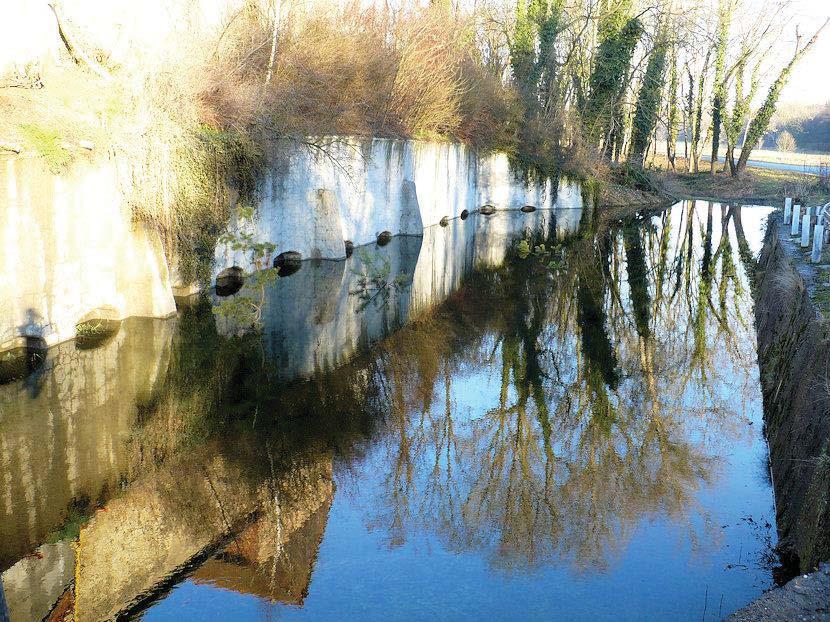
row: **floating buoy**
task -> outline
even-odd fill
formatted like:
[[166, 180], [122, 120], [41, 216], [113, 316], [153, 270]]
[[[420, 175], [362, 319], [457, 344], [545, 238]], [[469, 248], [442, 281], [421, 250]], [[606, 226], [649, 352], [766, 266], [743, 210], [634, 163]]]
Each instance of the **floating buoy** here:
[[244, 283], [244, 273], [241, 267], [233, 266], [222, 271], [217, 275], [215, 287], [215, 291], [218, 296], [223, 297], [231, 296], [239, 291], [242, 287]]
[[280, 277], [285, 277], [295, 273], [302, 267], [302, 255], [296, 251], [287, 251], [279, 254], [274, 260], [274, 267], [279, 269], [278, 273]]
[[480, 213], [484, 215], [491, 215], [495, 213], [496, 211], [496, 207], [490, 204], [486, 204], [479, 209]]
[[119, 311], [113, 307], [106, 306], [97, 308], [87, 313], [78, 320], [75, 329], [75, 344], [77, 349], [81, 350], [97, 348], [111, 340], [119, 331], [121, 327], [121, 319]]
[[384, 246], [388, 244], [391, 240], [393, 236], [390, 231], [384, 231], [377, 235], [377, 242], [378, 246]]

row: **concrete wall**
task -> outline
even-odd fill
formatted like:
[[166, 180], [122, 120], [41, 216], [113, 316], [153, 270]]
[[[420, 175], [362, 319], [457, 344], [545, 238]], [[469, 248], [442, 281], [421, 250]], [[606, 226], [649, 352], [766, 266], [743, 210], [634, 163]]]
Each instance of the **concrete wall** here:
[[[84, 350], [69, 341], [49, 350], [44, 364], [24, 380], [0, 385], [0, 472], [8, 475], [0, 481], [0, 589], [4, 589], [13, 620], [43, 618], [59, 599], [71, 594], [78, 620], [107, 619], [171, 578], [197, 555], [220, 545], [229, 532], [245, 526], [243, 540], [273, 553], [276, 541], [299, 531], [315, 514], [323, 523], [333, 490], [330, 454], [308, 451], [299, 462], [283, 465], [276, 482], [280, 507], [269, 505], [274, 491], [263, 486], [274, 477], [262, 448], [240, 436], [182, 451], [178, 443], [187, 432], [194, 401], [181, 400], [176, 385], [176, 361], [188, 355], [188, 342], [196, 333], [177, 332], [175, 320], [128, 319], [117, 334], [97, 348]], [[527, 231], [558, 235], [575, 232], [581, 210], [563, 209], [525, 213], [514, 211], [472, 217], [426, 228], [421, 236], [399, 236], [383, 247], [372, 246], [344, 261], [310, 261], [269, 290], [264, 319], [267, 351], [284, 381], [345, 365], [370, 343], [382, 340], [409, 318], [445, 301], [475, 268], [501, 264], [510, 245]], [[270, 586], [270, 598], [301, 600], [313, 560], [290, 552], [276, 565], [250, 548], [248, 573], [229, 577], [228, 587], [240, 588], [236, 579], [250, 577], [249, 590], [261, 590], [264, 566], [283, 580]], [[77, 547], [39, 545], [61, 529], [77, 499], [104, 506], [83, 529]], [[388, 264], [386, 279], [400, 284], [365, 304], [358, 292], [362, 276]], [[306, 412], [304, 383], [278, 384], [273, 391], [298, 391], [284, 399], [300, 412]], [[324, 525], [318, 523], [307, 537], [318, 540]], [[267, 516], [265, 523], [245, 527], [258, 514]], [[221, 558], [206, 573], [222, 571]], [[38, 598], [26, 598], [39, 585]], [[356, 378], [369, 373], [359, 367]], [[279, 526], [278, 534], [263, 528]], [[35, 549], [41, 557], [26, 555]]]
[[79, 350], [70, 341], [51, 349], [42, 367], [24, 381], [0, 385], [0, 472], [7, 476], [0, 478], [0, 571], [42, 542], [65, 521], [73, 500], [105, 498], [131, 477], [131, 451], [123, 441], [130, 436], [136, 421], [137, 404], [147, 402], [166, 376], [175, 324], [172, 320], [128, 320], [109, 342], [95, 349]]
[[788, 225], [784, 226], [779, 216], [770, 221], [756, 273], [756, 304], [755, 309], [760, 377], [764, 398], [764, 420], [770, 455], [770, 469], [776, 500], [777, 549], [783, 567], [778, 570], [779, 579], [799, 574], [782, 587], [771, 590], [727, 619], [732, 622], [827, 619], [827, 606], [830, 601], [830, 564], [825, 563], [830, 557], [830, 462], [827, 458], [830, 447], [830, 412], [827, 407], [827, 371], [830, 367], [830, 326], [812, 302], [810, 291], [822, 278], [812, 266], [804, 264], [800, 249], [790, 238]]
[[82, 528], [77, 549], [77, 568], [75, 582], [75, 615], [77, 620], [110, 620], [186, 566], [192, 559], [247, 523], [258, 513], [269, 514], [272, 538], [263, 533], [263, 544], [281, 545], [333, 495], [332, 456], [324, 453], [298, 456], [292, 467], [269, 478], [262, 473], [255, 477], [251, 464], [245, 464], [245, 459], [259, 460], [262, 470], [266, 469], [259, 452], [247, 456], [245, 443], [239, 443], [232, 458], [210, 445], [180, 455], [169, 465], [130, 487], [129, 491], [107, 503], [106, 512], [99, 512]]
[[[562, 226], [577, 225], [582, 202], [580, 185], [564, 181], [528, 180], [512, 169], [503, 153], [480, 156], [463, 145], [380, 139], [331, 138], [314, 141], [317, 147], [279, 141], [270, 145], [269, 164], [254, 222], [246, 224], [258, 240], [276, 243], [277, 252], [298, 251], [305, 258], [344, 259], [346, 239], [358, 246], [375, 242], [380, 232], [419, 236], [444, 218], [458, 219], [464, 210], [474, 212], [487, 203], [501, 210], [516, 210], [527, 205], [560, 213]], [[97, 165], [79, 164], [67, 176], [48, 175], [36, 161], [10, 158], [0, 162], [0, 324], [0, 352], [24, 345], [22, 337], [36, 337], [50, 346], [75, 337], [76, 325], [93, 314], [115, 320], [133, 316], [165, 317], [175, 312], [174, 294], [194, 291], [192, 284], [174, 282], [158, 234], [132, 222], [114, 163]], [[504, 253], [503, 239], [488, 250], [482, 235], [497, 233], [482, 221], [458, 227], [462, 220], [452, 220], [454, 235], [477, 235], [476, 252]], [[232, 265], [251, 271], [250, 258], [222, 243], [216, 248], [213, 276]], [[434, 240], [448, 259], [472, 247], [442, 235]], [[457, 269], [456, 261], [445, 269]]]
[[[464, 145], [453, 143], [404, 141], [385, 139], [321, 138], [311, 141], [313, 146], [282, 142], [271, 144], [269, 169], [253, 224], [247, 223], [260, 240], [276, 243], [277, 253], [296, 250], [305, 258], [341, 259], [345, 257], [344, 241], [349, 240], [358, 246], [375, 242], [379, 232], [388, 231], [393, 234], [420, 235], [423, 228], [438, 224], [444, 218], [458, 218], [464, 210], [474, 212], [487, 203], [503, 210], [532, 206], [538, 209], [582, 208], [582, 196], [579, 184], [563, 180], [527, 179], [511, 166], [504, 154], [479, 155]], [[216, 248], [214, 277], [224, 269], [236, 265], [247, 271], [251, 268], [250, 260], [226, 244]]]
[[21, 336], [42, 338], [48, 346], [73, 338], [77, 323], [98, 310], [108, 317], [121, 319], [132, 316], [164, 317], [175, 312], [167, 263], [158, 236], [139, 225], [134, 225], [118, 185], [115, 167], [108, 164], [95, 167], [79, 164], [66, 177], [46, 173], [38, 162], [10, 158], [0, 163], [0, 352], [15, 346]]
[[[42, 366], [24, 380], [0, 385], [0, 471], [9, 477], [0, 478], [0, 571], [34, 548], [63, 523], [73, 499], [100, 500], [139, 475], [153, 456], [168, 455], [165, 443], [155, 443], [153, 435], [141, 442], [135, 437], [138, 405], [154, 403], [166, 381], [176, 328], [176, 320], [127, 319], [117, 334], [96, 349], [80, 349], [70, 341], [50, 349]], [[515, 238], [527, 230], [549, 232], [555, 223], [558, 235], [576, 231], [559, 229], [558, 224], [578, 222], [573, 210], [531, 212], [502, 212], [492, 216], [474, 215], [466, 220], [427, 228], [422, 237], [400, 236], [383, 247], [372, 246], [344, 261], [309, 261], [296, 273], [280, 280], [268, 291], [263, 320], [265, 346], [280, 380], [288, 381], [335, 369], [419, 314], [445, 301], [475, 268], [498, 265]], [[385, 280], [399, 283], [382, 294], [371, 288], [365, 293], [373, 299], [368, 303], [358, 294], [362, 277], [388, 264]], [[173, 407], [169, 419], [154, 424], [163, 438], [175, 438], [181, 427]]]

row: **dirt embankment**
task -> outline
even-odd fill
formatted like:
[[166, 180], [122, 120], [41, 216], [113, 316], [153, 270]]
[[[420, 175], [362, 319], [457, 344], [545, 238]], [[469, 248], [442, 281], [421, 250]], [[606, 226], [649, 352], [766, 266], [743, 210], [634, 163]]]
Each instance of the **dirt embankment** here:
[[770, 449], [770, 462], [775, 496], [780, 550], [784, 564], [791, 573], [815, 573], [807, 577], [798, 577], [782, 588], [774, 590], [731, 618], [735, 620], [830, 620], [830, 583], [826, 576], [828, 565], [815, 572], [823, 561], [830, 560], [830, 327], [814, 306], [810, 296], [816, 276], [811, 266], [805, 266], [779, 222], [771, 222], [756, 272], [756, 323], [766, 431]]
[[756, 279], [757, 291], [756, 318], [759, 357], [767, 433], [770, 447], [772, 473], [775, 489], [780, 546], [802, 573], [813, 570], [819, 562], [830, 559], [830, 383], [830, 327], [817, 311], [810, 297], [814, 276], [810, 267], [796, 268], [793, 246], [782, 237], [779, 227], [772, 223], [760, 259]]

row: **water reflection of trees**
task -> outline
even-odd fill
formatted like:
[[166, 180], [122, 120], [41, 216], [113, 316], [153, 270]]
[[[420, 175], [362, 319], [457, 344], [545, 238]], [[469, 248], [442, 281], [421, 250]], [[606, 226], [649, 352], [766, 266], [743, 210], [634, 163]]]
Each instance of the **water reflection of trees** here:
[[[411, 529], [427, 528], [455, 549], [484, 549], [495, 563], [514, 568], [555, 558], [566, 559], [578, 567], [603, 567], [626, 542], [643, 517], [661, 515], [685, 526], [694, 545], [708, 537], [704, 512], [696, 505], [695, 492], [718, 476], [720, 443], [737, 441], [745, 427], [738, 416], [754, 377], [754, 340], [749, 323], [751, 302], [745, 268], [753, 259], [740, 224], [740, 207], [685, 204], [657, 216], [644, 217], [606, 233], [586, 236], [570, 244], [552, 272], [530, 259], [476, 276], [430, 319], [409, 326], [385, 342], [377, 358], [376, 377], [389, 401], [383, 459], [389, 470], [378, 496], [372, 525], [386, 529], [392, 546], [404, 542]], [[500, 380], [485, 413], [465, 406], [487, 374]]]
[[[296, 457], [333, 453], [341, 475], [366, 454], [380, 466], [381, 480], [368, 510], [371, 526], [385, 533], [391, 547], [405, 543], [417, 529], [436, 534], [450, 549], [483, 551], [495, 565], [514, 570], [560, 558], [579, 568], [602, 568], [613, 559], [645, 516], [664, 516], [686, 528], [693, 546], [709, 537], [704, 511], [696, 505], [696, 491], [718, 476], [720, 444], [741, 440], [740, 402], [756, 377], [747, 268], [753, 260], [743, 232], [740, 208], [685, 204], [663, 213], [584, 235], [556, 250], [558, 262], [530, 258], [472, 274], [465, 285], [434, 311], [415, 320], [341, 368], [285, 385], [264, 358], [256, 340], [223, 339], [207, 330], [213, 324], [209, 308], [185, 311], [164, 385], [145, 405], [131, 440], [137, 471], [217, 435], [229, 440], [219, 446], [229, 461], [239, 461], [240, 439], [254, 439], [264, 470], [242, 465], [253, 481], [273, 479], [272, 471], [298, 473]], [[369, 483], [355, 470], [355, 486]]]
[[[118, 607], [135, 597], [130, 568], [121, 575], [123, 594], [112, 587], [112, 575], [90, 561], [108, 560], [112, 550], [126, 550], [114, 528], [130, 524], [132, 555], [159, 572], [145, 578], [147, 587], [192, 553], [227, 542], [229, 559], [242, 559], [248, 537], [278, 544], [266, 557], [247, 555], [254, 566], [268, 565], [267, 584], [277, 592], [282, 539], [267, 534], [301, 522], [331, 500], [332, 465], [344, 485], [373, 486], [367, 510], [371, 526], [385, 534], [391, 547], [406, 543], [416, 531], [435, 534], [450, 550], [482, 552], [496, 565], [512, 571], [562, 559], [578, 568], [602, 568], [613, 559], [645, 517], [664, 516], [685, 528], [694, 547], [710, 536], [704, 511], [695, 503], [698, 489], [717, 478], [722, 445], [742, 440], [741, 401], [754, 396], [756, 376], [748, 271], [754, 260], [743, 231], [740, 207], [687, 204], [601, 231], [587, 230], [546, 257], [533, 256], [471, 274], [465, 285], [431, 313], [423, 315], [337, 369], [286, 383], [256, 336], [224, 338], [217, 334], [209, 304], [183, 310], [163, 373], [153, 372], [152, 390], [135, 391], [139, 409], [113, 475], [121, 491], [119, 501], [84, 527], [87, 564], [80, 598], [104, 600], [103, 583], [113, 592], [101, 607]], [[178, 534], [182, 559], [157, 559], [164, 548], [145, 545], [158, 533]], [[148, 521], [145, 505], [158, 508], [158, 518]], [[123, 407], [132, 415], [133, 397]]]

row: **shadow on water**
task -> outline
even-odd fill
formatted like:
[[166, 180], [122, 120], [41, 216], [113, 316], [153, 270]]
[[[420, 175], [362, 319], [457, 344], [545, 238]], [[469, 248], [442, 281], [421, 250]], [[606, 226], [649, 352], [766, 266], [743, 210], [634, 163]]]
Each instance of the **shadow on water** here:
[[[767, 545], [747, 535], [736, 514], [748, 507], [762, 516], [771, 513], [769, 483], [753, 476], [748, 504], [733, 498], [763, 449], [759, 433], [760, 403], [745, 263], [753, 259], [738, 208], [689, 203], [621, 223], [541, 212], [458, 219], [426, 231], [423, 238], [393, 238], [387, 245], [357, 250], [347, 262], [312, 263], [268, 291], [262, 331], [241, 336], [213, 315], [208, 301], [182, 309], [176, 324], [127, 322], [113, 339], [94, 351], [57, 353], [48, 373], [73, 378], [104, 370], [113, 375], [79, 393], [78, 386], [53, 384], [36, 399], [21, 402], [15, 382], [2, 389], [0, 404], [10, 410], [1, 430], [21, 448], [3, 467], [14, 474], [58, 458], [55, 468], [0, 495], [0, 560], [9, 606], [42, 618], [57, 606], [94, 620], [130, 614], [200, 616], [200, 595], [215, 589], [252, 598], [270, 610], [292, 604], [292, 615], [320, 615], [339, 585], [330, 573], [338, 567], [350, 572], [395, 559], [404, 569], [390, 573], [381, 590], [363, 584], [354, 601], [337, 599], [339, 614], [347, 616], [370, 603], [405, 614], [424, 604], [405, 581], [436, 570], [417, 547], [446, 551], [469, 564], [448, 578], [470, 595], [465, 606], [482, 613], [493, 593], [518, 613], [528, 600], [508, 597], [511, 580], [535, 595], [536, 614], [588, 617], [606, 592], [568, 604], [533, 591], [554, 581], [577, 588], [599, 573], [618, 591], [626, 578], [619, 567], [643, 568], [656, 583], [673, 576], [689, 587], [687, 596], [641, 602], [633, 591], [621, 616], [651, 607], [657, 617], [698, 607], [696, 588], [722, 592], [726, 614], [769, 585], [769, 568], [757, 560]], [[60, 413], [42, 450], [34, 441], [49, 409]], [[738, 541], [746, 571], [725, 573]], [[234, 604], [213, 593], [212, 606], [231, 616]], [[346, 536], [354, 550], [346, 554], [327, 534]], [[522, 238], [534, 250], [521, 259], [515, 244]], [[560, 227], [581, 220], [579, 236]]]

